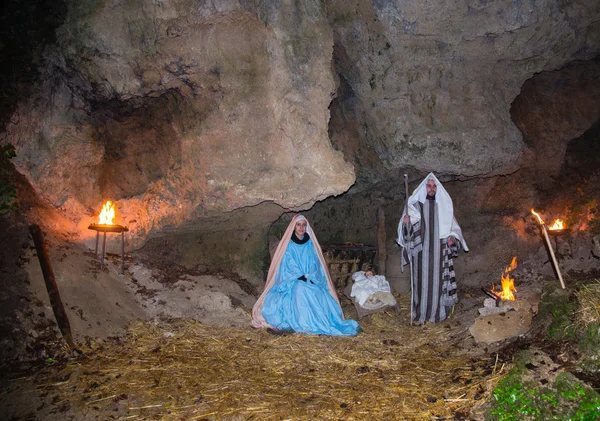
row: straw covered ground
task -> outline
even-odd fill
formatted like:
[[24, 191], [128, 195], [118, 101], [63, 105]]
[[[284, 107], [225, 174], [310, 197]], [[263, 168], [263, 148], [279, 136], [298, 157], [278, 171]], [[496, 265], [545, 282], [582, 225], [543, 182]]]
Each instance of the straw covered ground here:
[[600, 323], [600, 278], [591, 283], [582, 285], [576, 293], [577, 298], [579, 302], [579, 310], [576, 320], [581, 327], [586, 328], [595, 323]]
[[380, 313], [361, 320], [363, 331], [356, 337], [334, 337], [295, 335], [275, 336], [263, 330], [215, 327], [184, 320], [155, 323], [134, 323], [124, 339], [88, 344], [82, 357], [39, 371], [33, 382], [37, 393], [52, 402], [55, 412], [75, 412], [90, 420], [93, 413], [103, 419], [139, 420], [330, 420], [465, 419], [473, 408], [485, 402], [504, 370], [490, 356], [477, 359], [461, 356], [453, 341], [457, 328], [448, 323], [418, 327], [409, 326], [407, 313], [408, 297], [402, 297], [402, 314]]

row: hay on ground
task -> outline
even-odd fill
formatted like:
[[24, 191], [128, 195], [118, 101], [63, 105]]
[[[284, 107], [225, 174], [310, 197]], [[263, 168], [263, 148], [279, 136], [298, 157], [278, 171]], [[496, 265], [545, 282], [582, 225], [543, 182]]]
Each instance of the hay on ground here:
[[421, 420], [466, 418], [474, 405], [485, 400], [500, 376], [492, 358], [474, 359], [459, 355], [451, 337], [456, 333], [451, 323], [411, 327], [407, 318], [408, 297], [400, 297], [405, 316], [397, 317], [393, 312], [374, 314], [360, 323], [364, 331], [356, 337], [336, 337], [299, 335], [275, 336], [262, 330], [208, 326], [194, 321], [183, 320], [153, 324], [140, 322], [132, 324], [125, 339], [102, 343], [85, 350], [84, 357], [58, 368], [50, 367], [36, 380], [38, 392], [54, 396], [54, 404], [110, 415], [110, 419], [189, 420], [389, 420], [402, 419]]
[[576, 293], [580, 309], [577, 316], [578, 323], [585, 328], [595, 323], [600, 323], [600, 281], [597, 280], [591, 284], [583, 285], [581, 286]]

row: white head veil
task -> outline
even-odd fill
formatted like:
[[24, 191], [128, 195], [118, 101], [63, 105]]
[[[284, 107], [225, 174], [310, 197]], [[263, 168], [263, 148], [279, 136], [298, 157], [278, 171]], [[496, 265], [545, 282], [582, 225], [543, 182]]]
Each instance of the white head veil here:
[[[442, 239], [452, 236], [460, 240], [465, 251], [469, 250], [462, 234], [462, 232], [454, 216], [452, 199], [441, 183], [433, 173], [429, 173], [423, 180], [408, 199], [408, 213], [412, 224], [418, 222], [421, 218], [420, 210], [417, 203], [424, 203], [427, 195], [426, 184], [428, 180], [433, 180], [437, 188], [435, 199], [438, 208], [439, 226], [439, 237]], [[402, 229], [403, 221], [406, 211], [403, 212], [398, 229], [398, 238], [397, 240], [400, 245], [404, 246], [402, 238]]]
[[252, 314], [252, 327], [260, 328], [269, 326], [262, 315], [262, 309], [266, 295], [271, 288], [275, 283], [276, 274], [295, 228], [295, 224], [300, 220], [307, 220], [307, 232], [311, 238], [315, 251], [323, 269], [326, 279], [329, 293], [339, 305], [339, 299], [333, 282], [329, 273], [328, 267], [323, 255], [321, 247], [311, 228], [310, 224], [306, 218], [302, 215], [297, 215], [292, 218], [272, 258], [264, 290], [253, 307]]

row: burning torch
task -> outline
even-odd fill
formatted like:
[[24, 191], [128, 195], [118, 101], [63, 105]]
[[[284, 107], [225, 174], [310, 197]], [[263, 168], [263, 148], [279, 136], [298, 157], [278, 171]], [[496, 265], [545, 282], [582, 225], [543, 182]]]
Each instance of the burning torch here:
[[564, 289], [566, 288], [557, 260], [555, 256], [554, 251], [551, 245], [548, 234], [545, 223], [538, 213], [532, 208], [531, 213], [536, 216], [541, 227], [547, 245], [551, 256], [551, 258], [559, 278], [562, 288]]

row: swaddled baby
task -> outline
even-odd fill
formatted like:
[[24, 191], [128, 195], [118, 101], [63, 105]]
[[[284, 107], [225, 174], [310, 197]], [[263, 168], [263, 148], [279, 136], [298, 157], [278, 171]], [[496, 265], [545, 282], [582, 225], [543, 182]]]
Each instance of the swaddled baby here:
[[354, 297], [358, 304], [363, 307], [372, 309], [382, 307], [386, 305], [395, 305], [396, 301], [391, 293], [391, 289], [389, 284], [385, 277], [380, 275], [375, 275], [371, 270], [355, 272], [352, 276], [354, 283], [352, 287], [351, 296]]

